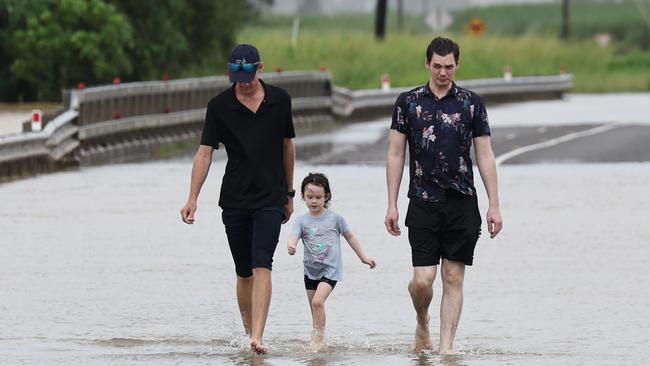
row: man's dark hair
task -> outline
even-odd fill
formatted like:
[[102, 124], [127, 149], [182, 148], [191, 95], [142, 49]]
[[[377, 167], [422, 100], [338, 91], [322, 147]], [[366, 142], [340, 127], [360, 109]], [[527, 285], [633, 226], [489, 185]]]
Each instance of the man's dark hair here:
[[442, 37], [437, 37], [432, 40], [427, 48], [426, 55], [427, 59], [427, 63], [430, 63], [434, 53], [443, 56], [453, 53], [456, 64], [458, 64], [459, 58], [459, 47], [457, 43], [450, 39]]

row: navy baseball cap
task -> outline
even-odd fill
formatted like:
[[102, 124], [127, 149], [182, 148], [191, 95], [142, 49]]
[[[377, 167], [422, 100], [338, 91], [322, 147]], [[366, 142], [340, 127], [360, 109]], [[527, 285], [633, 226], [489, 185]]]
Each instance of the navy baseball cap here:
[[231, 52], [228, 65], [229, 77], [230, 82], [250, 82], [254, 79], [260, 60], [260, 54], [255, 46], [248, 44], [240, 44], [235, 46]]

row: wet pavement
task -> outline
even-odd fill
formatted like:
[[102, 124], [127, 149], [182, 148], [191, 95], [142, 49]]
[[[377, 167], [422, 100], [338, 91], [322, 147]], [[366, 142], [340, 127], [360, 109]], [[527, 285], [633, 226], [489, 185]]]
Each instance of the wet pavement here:
[[[621, 125], [594, 135], [579, 137], [528, 152], [523, 152], [502, 162], [502, 164], [574, 163], [621, 162], [643, 162], [650, 161], [650, 126], [638, 125]], [[314, 144], [308, 147], [299, 148], [298, 158], [314, 164], [355, 164], [384, 165], [389, 143], [389, 132], [387, 126], [379, 139], [372, 142], [361, 142], [345, 145], [338, 145], [330, 143]], [[537, 127], [514, 127], [492, 128], [491, 141], [496, 158], [520, 148], [556, 140], [568, 135], [587, 131], [606, 125], [586, 124], [584, 125]], [[390, 124], [386, 120], [385, 127]]]
[[[540, 101], [507, 104], [488, 107], [492, 135], [491, 140], [498, 164], [582, 163], [617, 162], [645, 162], [650, 160], [650, 116], [643, 107], [650, 102], [650, 93], [623, 93], [621, 94], [567, 95], [562, 100]], [[296, 140], [299, 158], [313, 164], [355, 164], [384, 165], [388, 146], [390, 117], [379, 120], [347, 126], [332, 133], [306, 137], [299, 136]]]

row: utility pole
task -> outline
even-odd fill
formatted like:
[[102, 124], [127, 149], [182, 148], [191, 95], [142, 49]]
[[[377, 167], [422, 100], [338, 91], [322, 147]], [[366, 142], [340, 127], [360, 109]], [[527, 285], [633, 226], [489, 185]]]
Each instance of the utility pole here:
[[386, 20], [387, 4], [387, 0], [377, 0], [376, 12], [375, 27], [375, 35], [376, 39], [381, 40], [385, 39]]
[[561, 39], [567, 39], [569, 36], [569, 0], [563, 0], [562, 3], [562, 26], [560, 36]]
[[398, 6], [397, 10], [398, 22], [398, 29], [400, 33], [403, 32], [404, 20], [404, 14], [403, 10], [404, 0], [398, 0], [397, 6]]

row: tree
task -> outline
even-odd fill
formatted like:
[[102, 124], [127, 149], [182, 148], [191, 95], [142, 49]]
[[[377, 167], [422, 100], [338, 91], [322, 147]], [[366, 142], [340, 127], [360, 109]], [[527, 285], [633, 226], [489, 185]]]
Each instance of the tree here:
[[59, 100], [61, 89], [74, 86], [78, 81], [95, 82], [109, 80], [114, 76], [130, 72], [132, 66], [125, 51], [131, 46], [132, 29], [125, 17], [112, 6], [101, 0], [34, 0], [30, 1], [6, 0], [4, 5], [8, 15], [8, 27], [5, 34], [8, 51], [12, 59], [9, 66], [15, 85], [20, 86], [12, 99], [19, 100], [25, 97], [24, 91], [35, 91], [33, 97], [43, 100]]
[[15, 87], [12, 84], [11, 74], [9, 69], [11, 61], [9, 57], [8, 40], [8, 29], [9, 27], [8, 10], [5, 6], [0, 6], [0, 100], [7, 100], [9, 95]]
[[73, 87], [81, 80], [89, 84], [109, 83], [115, 75], [125, 80], [144, 80], [159, 79], [164, 72], [175, 77], [190, 73], [198, 66], [208, 65], [211, 69], [220, 73], [244, 18], [254, 10], [254, 5], [226, 0], [0, 0], [0, 95], [5, 100], [59, 100], [61, 89]]
[[163, 73], [178, 75], [188, 67], [219, 59], [223, 59], [233, 45], [235, 36], [242, 24], [246, 9], [239, 2], [224, 0], [219, 1], [211, 0], [111, 0], [127, 17], [135, 30], [133, 39], [134, 47], [129, 51], [131, 59], [135, 60], [133, 73], [128, 78], [140, 80], [157, 79]]

